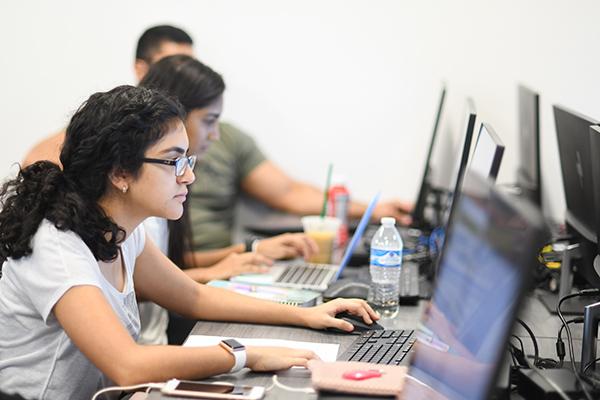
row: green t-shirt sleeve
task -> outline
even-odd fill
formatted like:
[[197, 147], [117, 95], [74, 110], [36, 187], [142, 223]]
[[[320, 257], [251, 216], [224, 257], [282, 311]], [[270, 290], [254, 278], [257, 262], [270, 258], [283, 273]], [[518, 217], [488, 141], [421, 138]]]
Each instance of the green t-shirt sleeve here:
[[253, 138], [239, 129], [229, 124], [222, 124], [220, 128], [221, 130], [222, 140], [231, 140], [231, 143], [227, 143], [227, 147], [231, 148], [235, 155], [237, 172], [240, 182], [244, 180], [249, 173], [266, 159], [266, 157], [258, 146]]

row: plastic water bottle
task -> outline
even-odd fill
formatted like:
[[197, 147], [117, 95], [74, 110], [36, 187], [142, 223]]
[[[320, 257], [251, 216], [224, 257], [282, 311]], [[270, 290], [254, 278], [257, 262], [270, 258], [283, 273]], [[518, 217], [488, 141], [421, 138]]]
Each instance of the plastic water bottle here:
[[381, 219], [381, 225], [375, 234], [371, 242], [370, 261], [371, 289], [369, 293], [369, 301], [380, 314], [384, 318], [390, 318], [397, 315], [399, 306], [400, 276], [401, 269], [403, 244], [400, 235], [395, 227], [395, 218], [389, 217], [385, 217]]

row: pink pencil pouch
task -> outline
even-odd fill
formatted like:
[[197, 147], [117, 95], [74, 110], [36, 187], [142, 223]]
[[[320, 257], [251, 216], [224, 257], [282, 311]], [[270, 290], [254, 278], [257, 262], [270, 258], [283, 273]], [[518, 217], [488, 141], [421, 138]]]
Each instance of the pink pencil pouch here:
[[[327, 362], [312, 360], [308, 362], [308, 368], [312, 373], [312, 385], [315, 390], [331, 391], [338, 392], [371, 395], [379, 395], [383, 396], [396, 395], [400, 393], [403, 387], [407, 368], [403, 366], [383, 365], [361, 362]], [[363, 379], [349, 379], [348, 376], [357, 376], [370, 371], [379, 371], [375, 375], [381, 375]]]

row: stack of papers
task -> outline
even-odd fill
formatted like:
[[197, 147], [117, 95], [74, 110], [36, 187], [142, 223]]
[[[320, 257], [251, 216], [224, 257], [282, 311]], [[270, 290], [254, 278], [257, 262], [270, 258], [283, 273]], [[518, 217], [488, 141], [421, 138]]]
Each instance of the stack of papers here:
[[[247, 346], [289, 347], [290, 348], [310, 350], [316, 353], [322, 361], [331, 362], [336, 361], [337, 354], [339, 349], [339, 344], [331, 343], [319, 343], [287, 340], [279, 339], [257, 338], [234, 338], [241, 343]], [[201, 347], [218, 345], [221, 340], [232, 338], [230, 337], [195, 335], [190, 335], [182, 346], [189, 347]]]

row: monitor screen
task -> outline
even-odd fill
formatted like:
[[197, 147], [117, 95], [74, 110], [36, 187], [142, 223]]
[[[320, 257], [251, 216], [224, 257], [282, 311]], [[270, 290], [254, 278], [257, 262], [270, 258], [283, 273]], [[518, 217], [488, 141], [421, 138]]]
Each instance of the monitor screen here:
[[522, 297], [530, 270], [529, 263], [535, 258], [547, 235], [542, 216], [535, 208], [517, 199], [512, 199], [500, 194], [475, 173], [467, 173], [448, 233], [447, 244], [440, 261], [440, 269], [432, 300], [425, 311], [417, 332], [417, 340], [401, 399], [485, 399], [494, 383], [517, 308]]
[[519, 145], [517, 175], [517, 185], [525, 196], [539, 206], [541, 206], [541, 181], [540, 158], [540, 123], [539, 94], [519, 84], [518, 91], [518, 137]]
[[446, 200], [442, 212], [441, 221], [437, 221], [438, 228], [445, 228], [449, 221], [455, 200], [459, 193], [462, 183], [463, 178], [469, 159], [473, 134], [475, 125], [476, 117], [475, 104], [469, 97], [466, 102], [466, 106], [462, 124], [460, 129], [462, 133], [461, 138], [451, 158], [453, 164], [447, 169], [451, 171], [448, 180], [441, 189], [445, 194]]
[[559, 152], [567, 210], [566, 215], [567, 223], [586, 239], [592, 242], [596, 243], [595, 221], [596, 217], [594, 210], [591, 158], [590, 149], [590, 135], [589, 130], [591, 125], [598, 125], [597, 121], [558, 105], [553, 106]]
[[[594, 201], [594, 210], [600, 210], [600, 126], [590, 126], [590, 143], [592, 166], [593, 195]], [[593, 266], [596, 276], [600, 276], [600, 239], [596, 244], [596, 253], [594, 256]], [[596, 212], [595, 230], [597, 237], [600, 237], [600, 212]], [[596, 287], [598, 283], [596, 280]]]
[[442, 87], [436, 115], [434, 121], [434, 125], [426, 159], [425, 166], [421, 183], [412, 217], [413, 217], [413, 226], [419, 226], [425, 224], [425, 217], [424, 213], [430, 188], [431, 159], [433, 150], [438, 132], [444, 103], [446, 95], [446, 88]]
[[489, 180], [495, 181], [497, 177], [504, 152], [504, 146], [499, 138], [492, 128], [487, 123], [482, 123], [479, 132], [469, 167], [469, 170], [473, 170], [481, 176], [487, 177]]

